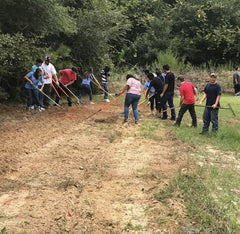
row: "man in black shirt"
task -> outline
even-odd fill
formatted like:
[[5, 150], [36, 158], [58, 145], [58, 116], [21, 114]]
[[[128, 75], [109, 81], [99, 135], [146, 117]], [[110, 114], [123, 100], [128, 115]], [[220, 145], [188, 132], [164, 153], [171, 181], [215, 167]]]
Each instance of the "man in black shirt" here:
[[160, 98], [162, 98], [161, 102], [162, 102], [163, 111], [163, 115], [162, 119], [167, 119], [167, 107], [166, 102], [168, 102], [168, 104], [171, 110], [171, 120], [175, 120], [176, 119], [176, 115], [174, 106], [173, 101], [174, 94], [175, 78], [174, 74], [170, 71], [170, 68], [168, 64], [164, 64], [166, 65], [163, 65], [163, 70], [166, 74], [165, 80], [165, 84], [162, 93], [160, 94]]
[[151, 82], [150, 83], [150, 84], [146, 93], [146, 100], [148, 97], [149, 92], [152, 86], [153, 87], [154, 87], [156, 94], [156, 108], [159, 112], [161, 105], [161, 101], [160, 94], [162, 93], [163, 87], [162, 81], [157, 77], [153, 77], [155, 76], [151, 73], [148, 73], [147, 76]]

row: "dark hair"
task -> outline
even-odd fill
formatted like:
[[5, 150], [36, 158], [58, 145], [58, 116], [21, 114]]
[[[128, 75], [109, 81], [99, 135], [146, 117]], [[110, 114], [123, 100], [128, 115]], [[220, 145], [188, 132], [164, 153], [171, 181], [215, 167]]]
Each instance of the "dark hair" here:
[[40, 78], [38, 77], [42, 76], [38, 74], [40, 70], [41, 71], [43, 71], [39, 68], [37, 68], [34, 73], [34, 77], [38, 79]]
[[36, 58], [36, 63], [43, 63], [43, 60], [39, 58], [37, 60]]
[[76, 67], [72, 67], [72, 71], [73, 71], [77, 73], [78, 71]]
[[105, 68], [103, 69], [107, 74], [110, 70], [110, 67], [109, 66], [105, 66]]
[[236, 67], [235, 70], [238, 70], [239, 68], [240, 67]]
[[126, 79], [127, 80], [130, 78], [135, 78], [135, 79], [137, 78], [130, 74], [127, 74]]
[[147, 76], [149, 79], [150, 80], [152, 80], [154, 77], [153, 73], [148, 73]]
[[166, 65], [163, 65], [163, 69], [168, 71], [169, 69], [170, 71], [170, 68], [168, 64], [164, 64]]
[[149, 74], [149, 70], [144, 70], [144, 72], [147, 76]]
[[180, 76], [176, 79], [179, 80], [182, 82], [184, 81], [184, 77], [182, 76]]

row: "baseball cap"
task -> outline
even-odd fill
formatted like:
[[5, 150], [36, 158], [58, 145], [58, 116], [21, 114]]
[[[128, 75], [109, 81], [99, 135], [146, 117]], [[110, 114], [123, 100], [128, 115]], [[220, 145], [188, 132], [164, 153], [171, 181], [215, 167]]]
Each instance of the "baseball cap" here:
[[45, 61], [51, 61], [51, 58], [49, 56], [45, 56]]
[[217, 77], [215, 73], [211, 73], [210, 76], [211, 77], [215, 77], [216, 78]]

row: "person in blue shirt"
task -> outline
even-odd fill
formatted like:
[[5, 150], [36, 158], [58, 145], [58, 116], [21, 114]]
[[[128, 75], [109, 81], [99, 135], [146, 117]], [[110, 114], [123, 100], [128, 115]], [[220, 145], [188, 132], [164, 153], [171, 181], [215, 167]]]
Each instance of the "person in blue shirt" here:
[[91, 80], [94, 80], [97, 84], [100, 88], [101, 87], [100, 83], [98, 81], [95, 77], [93, 73], [93, 68], [89, 68], [84, 74], [84, 75], [80, 89], [79, 102], [80, 104], [81, 97], [85, 94], [83, 93], [88, 93], [90, 101], [90, 104], [94, 104], [96, 103], [92, 102], [92, 94], [91, 85], [90, 87]]
[[[149, 94], [150, 98], [149, 99], [150, 108], [152, 116], [154, 113], [154, 101], [155, 99], [156, 110], [157, 108], [157, 103], [155, 89], [153, 86], [150, 89]], [[150, 87], [150, 82], [151, 82], [146, 73], [146, 82], [144, 83], [144, 87], [145, 97], [147, 92], [149, 85]]]
[[[36, 103], [39, 110], [46, 110], [41, 106], [43, 105], [39, 102], [38, 93], [39, 91], [41, 92], [44, 86], [44, 81], [42, 75], [42, 70], [39, 68], [37, 68], [35, 72], [30, 72], [26, 75], [24, 77], [27, 81], [25, 85], [27, 97], [27, 107], [30, 109], [34, 109], [33, 100], [34, 97], [36, 102]], [[40, 89], [38, 90], [38, 86], [39, 80], [42, 84], [42, 85]]]
[[[36, 60], [36, 65], [35, 63], [32, 67], [32, 72], [35, 72], [37, 68], [40, 68], [42, 71], [42, 76], [44, 76], [44, 74], [42, 66], [43, 60], [39, 58], [39, 59]], [[39, 91], [38, 94], [39, 101], [41, 104], [42, 106], [43, 100], [43, 96], [42, 92]], [[38, 84], [38, 89], [41, 89], [42, 84], [40, 80]]]

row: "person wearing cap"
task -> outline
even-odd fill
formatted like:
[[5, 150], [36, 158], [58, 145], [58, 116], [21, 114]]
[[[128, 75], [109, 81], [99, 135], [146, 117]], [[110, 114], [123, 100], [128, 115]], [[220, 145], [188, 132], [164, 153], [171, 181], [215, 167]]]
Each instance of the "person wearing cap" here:
[[[44, 79], [44, 93], [49, 96], [51, 95], [52, 85], [52, 79], [54, 78], [56, 82], [57, 85], [59, 85], [57, 74], [56, 70], [54, 66], [51, 62], [51, 60], [49, 56], [46, 56], [45, 59], [44, 64], [43, 62], [42, 67], [43, 69], [45, 74]], [[50, 104], [50, 99], [44, 97], [43, 102], [44, 106], [48, 107]]]
[[158, 67], [156, 67], [156, 73], [157, 77], [161, 79], [162, 83], [165, 84], [165, 78], [166, 74], [161, 72], [160, 68]]
[[236, 67], [235, 70], [235, 71], [233, 75], [233, 83], [235, 94], [235, 96], [239, 96], [240, 94], [240, 67]]
[[203, 126], [202, 130], [199, 134], [205, 134], [207, 133], [209, 129], [210, 123], [212, 123], [212, 132], [216, 133], [218, 130], [218, 113], [220, 105], [221, 90], [221, 86], [216, 82], [217, 78], [216, 74], [211, 72], [210, 77], [210, 81], [206, 86], [204, 89], [204, 94], [199, 104], [202, 105], [202, 103], [206, 98], [206, 104], [203, 115]]
[[180, 126], [183, 116], [188, 109], [192, 119], [192, 127], [197, 127], [197, 118], [194, 105], [195, 103], [194, 93], [196, 96], [196, 100], [198, 100], [198, 92], [196, 87], [190, 82], [188, 82], [184, 81], [184, 77], [180, 76], [177, 79], [178, 84], [180, 85], [179, 89], [180, 93], [180, 108], [176, 122], [174, 125], [176, 126]]
[[[58, 85], [57, 91], [60, 95], [63, 94], [63, 91], [68, 95], [67, 100], [68, 102], [68, 106], [72, 106], [71, 95], [70, 91], [68, 86], [72, 85], [76, 80], [77, 78], [77, 68], [75, 67], [70, 68], [72, 69], [66, 69], [60, 70], [59, 75], [59, 87]], [[58, 105], [59, 103], [60, 97], [58, 96], [57, 95], [55, 101]]]
[[162, 98], [161, 102], [162, 102], [161, 106], [163, 107], [163, 115], [162, 119], [167, 119], [167, 107], [166, 103], [167, 101], [171, 110], [171, 120], [175, 120], [176, 119], [176, 115], [173, 101], [174, 95], [175, 79], [175, 75], [170, 70], [170, 68], [168, 64], [164, 64], [166, 65], [163, 65], [163, 70], [165, 74], [166, 72], [165, 82], [162, 93], [160, 95], [161, 99]]

